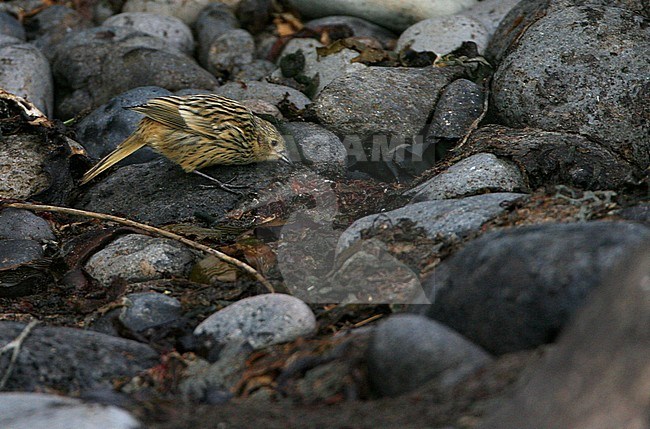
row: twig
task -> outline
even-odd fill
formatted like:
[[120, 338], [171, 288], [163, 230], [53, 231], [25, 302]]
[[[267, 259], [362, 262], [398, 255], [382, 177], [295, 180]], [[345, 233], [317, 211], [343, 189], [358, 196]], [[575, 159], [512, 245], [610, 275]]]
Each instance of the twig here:
[[269, 292], [274, 293], [275, 291], [273, 287], [267, 279], [262, 276], [259, 272], [249, 265], [210, 247], [165, 230], [127, 219], [107, 214], [56, 206], [26, 203], [2, 203], [3, 206], [8, 207], [38, 211], [47, 211], [93, 218], [109, 221], [141, 229], [150, 233], [155, 234], [172, 239], [191, 247], [215, 256], [225, 262], [233, 265], [248, 273], [265, 286]]
[[4, 388], [12, 373], [22, 347], [22, 344], [35, 326], [40, 323], [38, 320], [32, 320], [15, 339], [10, 342], [1, 348], [0, 349], [0, 356], [11, 349], [13, 352], [8, 366], [0, 382], [0, 391], [4, 390]]

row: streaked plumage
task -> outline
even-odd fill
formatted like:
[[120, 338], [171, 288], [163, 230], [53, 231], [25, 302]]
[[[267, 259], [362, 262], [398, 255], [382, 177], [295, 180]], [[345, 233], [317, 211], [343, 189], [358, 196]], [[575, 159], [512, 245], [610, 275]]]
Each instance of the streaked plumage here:
[[282, 160], [289, 162], [285, 141], [272, 124], [254, 115], [248, 108], [233, 100], [223, 97], [209, 94], [209, 95], [172, 96], [151, 99], [146, 104], [130, 108], [146, 116], [140, 121], [136, 131], [107, 156], [101, 160], [82, 177], [81, 184], [86, 183], [135, 151], [146, 145], [178, 164], [187, 172], [194, 172], [215, 181], [227, 190], [227, 186], [215, 179], [197, 171], [202, 168], [217, 165], [240, 165], [272, 160]]

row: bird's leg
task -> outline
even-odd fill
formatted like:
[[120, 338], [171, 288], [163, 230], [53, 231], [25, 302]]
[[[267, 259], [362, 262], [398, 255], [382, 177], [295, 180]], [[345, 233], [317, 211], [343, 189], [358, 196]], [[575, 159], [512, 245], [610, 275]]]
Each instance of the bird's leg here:
[[[217, 183], [216, 188], [217, 187], [227, 192], [239, 195], [244, 195], [242, 192], [237, 190], [238, 189], [247, 188], [247, 185], [231, 185], [230, 182], [223, 182], [213, 177], [201, 172], [197, 170], [195, 170], [192, 172], [211, 181]], [[206, 185], [202, 185], [203, 188], [212, 188], [215, 186]]]

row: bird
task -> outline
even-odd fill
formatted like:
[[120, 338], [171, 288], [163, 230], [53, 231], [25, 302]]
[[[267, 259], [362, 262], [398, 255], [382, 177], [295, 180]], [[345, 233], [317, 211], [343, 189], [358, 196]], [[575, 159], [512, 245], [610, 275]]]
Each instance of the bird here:
[[282, 161], [291, 164], [285, 140], [273, 124], [257, 116], [249, 109], [235, 100], [213, 94], [199, 94], [180, 96], [166, 96], [149, 99], [145, 104], [126, 107], [144, 115], [134, 132], [82, 176], [80, 184], [85, 184], [120, 161], [144, 146], [148, 146], [180, 166], [185, 172], [197, 174], [214, 182], [225, 191], [236, 193], [232, 188], [241, 187], [222, 182], [198, 170], [215, 165], [242, 165], [266, 161]]

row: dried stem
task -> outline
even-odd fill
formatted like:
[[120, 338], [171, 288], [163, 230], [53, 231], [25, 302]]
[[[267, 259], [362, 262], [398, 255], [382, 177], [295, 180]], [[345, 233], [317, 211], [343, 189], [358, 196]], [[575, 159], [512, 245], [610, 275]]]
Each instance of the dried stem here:
[[225, 262], [233, 265], [248, 273], [265, 286], [269, 292], [274, 293], [274, 289], [270, 282], [265, 278], [256, 270], [248, 264], [205, 245], [168, 231], [124, 218], [107, 214], [56, 206], [26, 203], [2, 203], [2, 206], [37, 211], [46, 211], [93, 218], [117, 223], [141, 229], [147, 232], [175, 240], [186, 245], [215, 256]]

